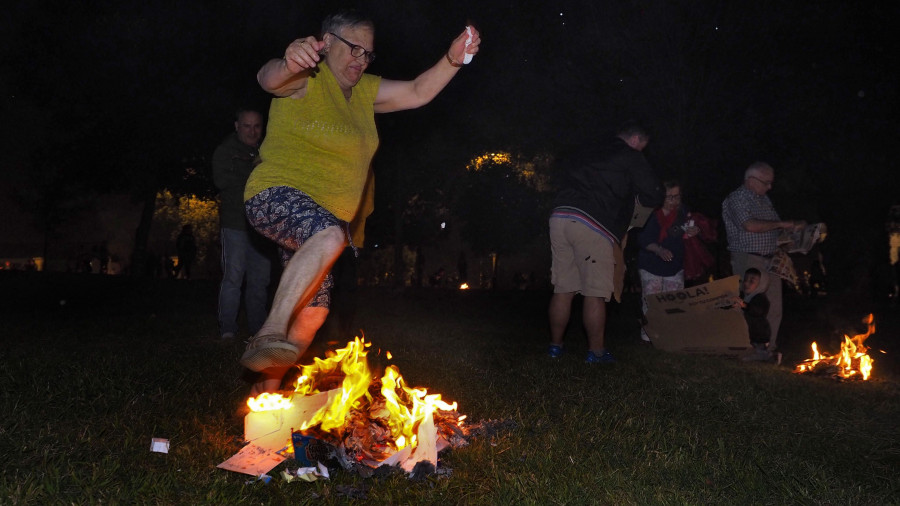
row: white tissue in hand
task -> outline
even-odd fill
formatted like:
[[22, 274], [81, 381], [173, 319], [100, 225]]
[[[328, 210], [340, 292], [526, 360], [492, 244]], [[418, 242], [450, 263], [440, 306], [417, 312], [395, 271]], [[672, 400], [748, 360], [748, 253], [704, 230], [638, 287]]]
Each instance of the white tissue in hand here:
[[[466, 30], [467, 34], [467, 38], [465, 44], [465, 49], [466, 51], [472, 42], [473, 36], [472, 27], [467, 25]], [[475, 55], [466, 52], [464, 56], [463, 64], [469, 64], [472, 60]]]

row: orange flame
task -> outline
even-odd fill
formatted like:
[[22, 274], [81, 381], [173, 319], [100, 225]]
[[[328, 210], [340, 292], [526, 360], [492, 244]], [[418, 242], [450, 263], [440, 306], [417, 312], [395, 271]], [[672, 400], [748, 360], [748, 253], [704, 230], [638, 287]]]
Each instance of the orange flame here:
[[319, 424], [322, 430], [329, 431], [341, 427], [350, 411], [359, 407], [360, 399], [368, 393], [368, 388], [371, 381], [371, 375], [366, 357], [370, 343], [365, 343], [363, 339], [356, 337], [354, 341], [350, 342], [346, 347], [329, 353], [325, 360], [314, 358], [314, 364], [301, 366], [301, 374], [295, 385], [295, 394], [306, 395], [318, 393], [314, 379], [320, 375], [327, 375], [340, 369], [344, 376], [342, 382], [340, 395], [336, 396], [332, 402], [316, 412], [312, 418], [301, 426], [300, 431]]
[[864, 341], [875, 332], [874, 315], [870, 314], [863, 321], [868, 328], [866, 333], [857, 335], [852, 338], [846, 335], [841, 345], [841, 350], [840, 354], [829, 356], [820, 353], [815, 342], [811, 345], [813, 357], [798, 364], [795, 369], [794, 373], [803, 373], [826, 367], [835, 369], [835, 375], [845, 379], [860, 377], [864, 380], [868, 380], [871, 375], [874, 360], [867, 355], [868, 348], [864, 345]]
[[[345, 347], [332, 352], [328, 352], [325, 359], [315, 358], [313, 364], [300, 366], [301, 373], [295, 384], [295, 390], [290, 399], [277, 394], [264, 393], [255, 398], [248, 399], [247, 403], [253, 411], [261, 411], [291, 408], [293, 396], [306, 396], [319, 393], [318, 384], [331, 377], [342, 376], [341, 385], [332, 401], [314, 413], [311, 418], [303, 422], [299, 430], [304, 431], [317, 426], [323, 431], [329, 431], [337, 435], [344, 426], [351, 410], [364, 408], [374, 399], [369, 389], [373, 379], [366, 357], [371, 343], [366, 343], [364, 339], [357, 337]], [[457, 410], [457, 403], [449, 404], [441, 400], [441, 394], [428, 394], [425, 388], [408, 388], [395, 365], [387, 366], [381, 381], [381, 393], [384, 398], [384, 411], [379, 412], [379, 418], [385, 420], [397, 450], [410, 446], [417, 447], [416, 435], [419, 425], [428, 414], [433, 414], [436, 410], [453, 411]], [[457, 425], [462, 425], [465, 416], [458, 416]]]
[[381, 393], [385, 397], [387, 409], [391, 415], [388, 420], [389, 428], [398, 449], [403, 449], [408, 443], [415, 446], [415, 433], [419, 423], [429, 414], [438, 409], [446, 411], [455, 411], [458, 403], [448, 404], [442, 401], [440, 394], [427, 395], [427, 389], [408, 388], [404, 385], [403, 379], [396, 366], [391, 365], [387, 367], [384, 375], [381, 380]]

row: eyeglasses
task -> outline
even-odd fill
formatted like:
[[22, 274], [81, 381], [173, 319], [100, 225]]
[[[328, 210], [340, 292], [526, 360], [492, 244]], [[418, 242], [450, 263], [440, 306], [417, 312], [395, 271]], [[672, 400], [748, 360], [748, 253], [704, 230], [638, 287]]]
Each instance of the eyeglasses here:
[[768, 187], [771, 187], [773, 184], [773, 180], [767, 181], [754, 176], [748, 176], [748, 178], [757, 180], [759, 182]]
[[358, 58], [364, 56], [367, 62], [369, 63], [373, 62], [376, 57], [376, 53], [372, 51], [368, 51], [363, 47], [352, 43], [332, 32], [327, 32], [346, 44], [350, 47], [350, 53], [354, 58]]
[[668, 200], [676, 200], [681, 198], [681, 194], [680, 193], [678, 194], [665, 195], [665, 199]]

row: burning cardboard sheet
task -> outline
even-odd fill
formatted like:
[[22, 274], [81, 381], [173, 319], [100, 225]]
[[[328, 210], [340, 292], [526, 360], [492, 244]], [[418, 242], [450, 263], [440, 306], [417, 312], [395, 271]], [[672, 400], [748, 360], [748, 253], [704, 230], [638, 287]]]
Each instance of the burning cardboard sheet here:
[[262, 448], [278, 451], [291, 444], [292, 429], [298, 428], [312, 418], [314, 414], [328, 403], [333, 401], [335, 396], [339, 394], [338, 389], [309, 396], [301, 396], [285, 398], [280, 395], [263, 394], [253, 400], [262, 400], [245, 416], [244, 425], [244, 440]]

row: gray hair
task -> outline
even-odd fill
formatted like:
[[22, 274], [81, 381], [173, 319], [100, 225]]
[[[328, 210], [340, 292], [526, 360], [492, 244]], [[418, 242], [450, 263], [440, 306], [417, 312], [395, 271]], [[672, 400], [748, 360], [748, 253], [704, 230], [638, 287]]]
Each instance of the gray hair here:
[[365, 27], [370, 29], [374, 32], [375, 27], [373, 21], [368, 17], [358, 11], [352, 10], [343, 10], [328, 16], [323, 20], [322, 27], [322, 33], [320, 38], [329, 32], [338, 33], [345, 27]]
[[774, 174], [774, 170], [767, 162], [758, 161], [753, 163], [745, 170], [744, 177], [745, 180], [749, 178], [754, 175], [770, 174]]

